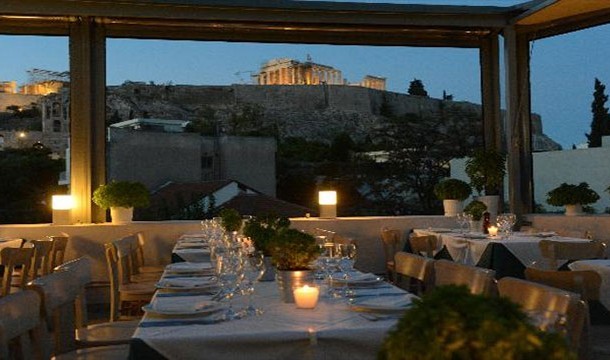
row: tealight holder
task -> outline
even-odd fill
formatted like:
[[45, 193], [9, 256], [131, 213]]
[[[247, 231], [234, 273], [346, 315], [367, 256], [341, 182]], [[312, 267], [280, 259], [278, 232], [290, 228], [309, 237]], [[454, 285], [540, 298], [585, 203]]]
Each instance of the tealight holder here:
[[297, 308], [306, 309], [312, 309], [316, 307], [319, 297], [319, 286], [306, 284], [300, 287], [293, 288], [293, 292], [295, 303]]
[[489, 228], [488, 226], [488, 232], [490, 236], [495, 237], [498, 235], [498, 227], [494, 226], [490, 226]]

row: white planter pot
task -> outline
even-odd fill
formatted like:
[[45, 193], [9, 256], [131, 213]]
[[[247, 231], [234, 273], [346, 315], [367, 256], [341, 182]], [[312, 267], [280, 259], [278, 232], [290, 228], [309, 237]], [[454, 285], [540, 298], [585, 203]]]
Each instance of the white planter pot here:
[[469, 222], [470, 232], [473, 233], [482, 233], [482, 224], [483, 224], [482, 220], [474, 221], [476, 220], [472, 220]]
[[459, 213], [463, 211], [463, 201], [459, 200], [449, 199], [445, 199], [447, 200], [443, 200], [444, 212], [444, 216], [449, 217], [454, 217]]
[[567, 204], [569, 205], [565, 205], [565, 215], [568, 216], [576, 216], [581, 215], [583, 214], [582, 205], [580, 204]]
[[132, 222], [133, 214], [133, 207], [131, 208], [125, 208], [121, 207], [115, 208], [113, 207], [109, 210], [111, 210], [111, 215], [112, 223], [115, 224], [123, 224], [130, 223]]
[[493, 219], [497, 216], [498, 212], [499, 202], [499, 195], [490, 195], [486, 196], [480, 196], [476, 199], [482, 202], [487, 206], [487, 210], [486, 211], [490, 213], [491, 218]]

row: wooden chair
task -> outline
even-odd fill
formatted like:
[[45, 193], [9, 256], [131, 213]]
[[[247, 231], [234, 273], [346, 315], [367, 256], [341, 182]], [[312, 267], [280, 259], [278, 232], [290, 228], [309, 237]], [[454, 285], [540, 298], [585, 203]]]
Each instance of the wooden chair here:
[[411, 249], [414, 254], [423, 255], [427, 257], [432, 258], [437, 247], [438, 239], [433, 235], [424, 235], [418, 236], [414, 235], [409, 238], [409, 242], [411, 247]]
[[145, 243], [144, 236], [142, 232], [135, 233], [135, 241], [132, 242], [132, 249], [134, 268], [135, 273], [163, 273], [165, 269], [165, 265], [150, 265], [146, 264], [144, 253], [144, 249]]
[[388, 279], [392, 282], [396, 281], [395, 261], [394, 257], [396, 253], [400, 250], [399, 245], [400, 247], [401, 238], [402, 234], [400, 230], [396, 229], [391, 229], [383, 228], [381, 231], [381, 238], [385, 257], [386, 277]]
[[49, 240], [30, 240], [29, 242], [33, 245], [34, 251], [32, 260], [32, 264], [30, 268], [30, 279], [35, 279], [40, 276], [47, 275], [51, 270], [50, 263], [51, 265], [51, 253], [53, 242]]
[[542, 318], [543, 322], [539, 325], [544, 329], [544, 320], [559, 320], [559, 325], [565, 327], [571, 348], [579, 353], [579, 358], [587, 358], [588, 352], [588, 339], [589, 327], [586, 304], [580, 298], [578, 294], [537, 283], [520, 279], [507, 277], [498, 280], [497, 286], [499, 295], [508, 298], [521, 305], [522, 309], [527, 313], [533, 314], [538, 313], [544, 316], [549, 315], [561, 316], [565, 318], [565, 324], [561, 324], [561, 319], [556, 319]]
[[439, 286], [451, 284], [458, 285], [466, 285], [473, 294], [494, 295], [497, 290], [495, 284], [495, 271], [478, 267], [466, 265], [443, 259], [434, 261], [434, 282], [435, 286]]
[[11, 291], [11, 285], [13, 281], [13, 275], [15, 271], [15, 268], [20, 267], [23, 274], [20, 278], [20, 281], [18, 285], [19, 288], [23, 289], [27, 283], [29, 278], [30, 268], [32, 261], [32, 257], [34, 252], [34, 248], [3, 248], [0, 252], [0, 265], [2, 265], [4, 270], [2, 281], [1, 295], [4, 296], [8, 295]]
[[126, 277], [131, 282], [155, 282], [159, 280], [163, 272], [149, 273], [140, 273], [138, 270], [139, 266], [136, 260], [137, 256], [137, 237], [134, 235], [129, 235], [112, 242], [116, 249], [119, 262], [118, 264], [121, 275]]
[[543, 258], [549, 262], [549, 266], [552, 267], [552, 270], [556, 270], [559, 266], [559, 260], [569, 261], [585, 259], [590, 259], [605, 258], [605, 243], [593, 241], [585, 242], [567, 242], [544, 239], [539, 242], [539, 249]]
[[79, 287], [78, 294], [74, 301], [75, 305], [75, 314], [76, 344], [80, 347], [105, 346], [109, 345], [128, 344], [133, 334], [139, 323], [140, 320], [96, 323], [92, 325], [88, 325], [87, 314], [86, 287], [91, 281], [91, 262], [89, 258], [82, 257], [67, 262], [57, 267], [55, 271], [65, 271], [70, 273], [73, 277], [74, 283]]
[[88, 359], [97, 358], [104, 359], [127, 358], [129, 349], [127, 345], [117, 345], [100, 347], [80, 348], [76, 338], [76, 307], [75, 302], [82, 292], [79, 276], [70, 271], [58, 271], [32, 281], [28, 287], [37, 292], [42, 300], [41, 312], [43, 322], [47, 331], [46, 336], [50, 338], [53, 345], [52, 352], [56, 360], [77, 358]]
[[527, 280], [580, 294], [582, 299], [586, 301], [594, 300], [598, 301], [600, 297], [601, 276], [597, 272], [589, 270], [569, 271], [565, 271], [543, 270], [529, 267], [525, 269], [525, 276]]
[[0, 298], [0, 359], [48, 359], [50, 354], [48, 354], [43, 346], [43, 329], [40, 316], [41, 300], [39, 296], [36, 292], [29, 290], [25, 290]]
[[432, 286], [434, 279], [434, 260], [422, 256], [401, 251], [400, 251], [395, 254], [395, 265], [396, 279], [395, 284], [400, 287], [410, 292], [421, 295]]
[[63, 263], [68, 242], [69, 242], [69, 236], [65, 235], [60, 236], [47, 236], [53, 242], [53, 246], [51, 252], [51, 270], [55, 269], [55, 268]]
[[110, 322], [118, 321], [122, 314], [127, 309], [123, 306], [127, 303], [135, 303], [135, 308], [139, 310], [140, 305], [149, 302], [156, 289], [154, 283], [135, 283], [131, 282], [128, 271], [119, 259], [115, 245], [111, 243], [104, 244], [107, 263], [108, 276], [110, 281]]

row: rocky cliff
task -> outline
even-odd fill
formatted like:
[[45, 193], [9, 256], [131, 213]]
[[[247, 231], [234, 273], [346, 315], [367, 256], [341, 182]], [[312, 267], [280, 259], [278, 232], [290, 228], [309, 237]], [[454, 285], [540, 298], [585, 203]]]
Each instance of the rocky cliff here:
[[[456, 102], [352, 86], [334, 85], [300, 86], [280, 86], [238, 85], [222, 86], [159, 85], [129, 82], [119, 86], [108, 87], [107, 102], [108, 120], [119, 121], [140, 117], [175, 119], [197, 121], [203, 119], [217, 123], [223, 131], [230, 134], [236, 132], [236, 121], [248, 111], [249, 120], [258, 127], [272, 132], [282, 138], [293, 136], [329, 142], [339, 133], [348, 133], [356, 141], [364, 139], [375, 130], [382, 127], [386, 115], [390, 114], [399, 116], [408, 113], [433, 116], [439, 112], [442, 106], [456, 106], [470, 112], [481, 113], [480, 105], [464, 102]], [[535, 151], [555, 150], [561, 147], [543, 133], [540, 116], [534, 114], [532, 128]]]

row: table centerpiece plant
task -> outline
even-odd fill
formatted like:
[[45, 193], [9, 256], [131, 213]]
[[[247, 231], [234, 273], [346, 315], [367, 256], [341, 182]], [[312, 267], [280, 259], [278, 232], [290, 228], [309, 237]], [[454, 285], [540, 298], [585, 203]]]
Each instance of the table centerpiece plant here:
[[93, 192], [93, 202], [104, 209], [110, 208], [112, 222], [116, 224], [128, 223], [132, 221], [134, 207], [147, 207], [150, 202], [150, 194], [147, 188], [141, 182], [121, 181], [114, 180], [109, 183], [101, 185]]
[[396, 326], [388, 333], [377, 359], [390, 360], [450, 360], [455, 359], [488, 360], [537, 359], [557, 360], [562, 359], [568, 360], [576, 358], [575, 354], [571, 352], [563, 335], [559, 333], [543, 332], [530, 323], [529, 319], [519, 306], [506, 298], [474, 295], [464, 286], [449, 285], [437, 288], [420, 299], [413, 300], [414, 304], [402, 317]]
[[442, 180], [434, 186], [434, 194], [441, 200], [443, 200], [444, 212], [444, 216], [455, 216], [463, 210], [463, 201], [467, 199], [472, 193], [472, 189], [469, 184], [461, 180], [452, 178]]
[[226, 232], [231, 233], [236, 232], [240, 230], [242, 226], [242, 217], [238, 211], [234, 209], [230, 208], [226, 208], [219, 211], [219, 216], [221, 219], [221, 225], [225, 230]]
[[311, 264], [320, 254], [320, 249], [316, 243], [315, 238], [310, 234], [294, 229], [285, 228], [277, 232], [270, 240], [269, 247], [272, 257], [272, 262], [276, 269], [276, 276], [281, 297], [284, 302], [294, 302], [292, 291], [294, 287], [300, 287], [313, 281], [313, 272], [311, 268]]
[[[471, 185], [479, 194], [478, 199], [486, 204], [488, 210], [492, 216], [497, 215], [498, 211], [500, 190], [501, 190], [506, 172], [506, 155], [493, 149], [487, 149], [481, 148], [475, 150], [470, 157], [466, 160], [465, 171], [470, 180]], [[483, 192], [486, 194], [482, 197]]]
[[480, 232], [482, 228], [481, 221], [483, 215], [487, 208], [486, 204], [482, 202], [477, 200], [472, 200], [464, 209], [464, 213], [468, 214], [471, 218], [470, 222], [470, 226], [471, 232]]
[[263, 252], [266, 271], [260, 280], [262, 281], [273, 281], [275, 278], [275, 272], [272, 263], [272, 257], [271, 250], [269, 245], [272, 238], [282, 229], [287, 229], [290, 225], [290, 220], [285, 217], [279, 217], [271, 214], [254, 217], [245, 222], [243, 229], [243, 234], [251, 239], [257, 251]]
[[555, 206], [565, 206], [565, 216], [571, 216], [580, 215], [583, 213], [582, 209], [582, 205], [588, 205], [597, 202], [600, 198], [597, 192], [590, 188], [587, 182], [582, 182], [578, 185], [563, 183], [547, 193], [547, 204]]

